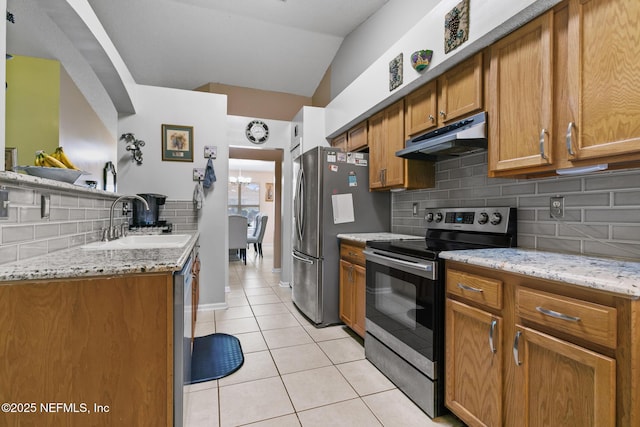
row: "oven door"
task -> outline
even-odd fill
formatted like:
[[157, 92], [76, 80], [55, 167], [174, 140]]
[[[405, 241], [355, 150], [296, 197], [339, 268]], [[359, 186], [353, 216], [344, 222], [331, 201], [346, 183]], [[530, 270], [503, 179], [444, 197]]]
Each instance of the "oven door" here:
[[441, 343], [443, 328], [443, 314], [442, 287], [437, 284], [436, 262], [382, 251], [376, 249], [366, 248], [364, 252], [366, 259], [366, 328], [368, 332], [416, 368], [433, 380], [437, 379], [437, 363], [442, 353]]

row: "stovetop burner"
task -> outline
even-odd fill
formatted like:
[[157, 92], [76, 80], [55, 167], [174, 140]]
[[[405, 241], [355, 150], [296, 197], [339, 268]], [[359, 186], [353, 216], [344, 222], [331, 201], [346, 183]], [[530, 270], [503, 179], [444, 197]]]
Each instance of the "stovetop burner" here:
[[425, 216], [428, 226], [425, 239], [368, 242], [368, 246], [374, 249], [431, 260], [436, 260], [440, 251], [487, 248], [512, 247], [517, 246], [516, 219], [516, 209], [507, 207], [484, 208], [444, 208], [427, 210]]

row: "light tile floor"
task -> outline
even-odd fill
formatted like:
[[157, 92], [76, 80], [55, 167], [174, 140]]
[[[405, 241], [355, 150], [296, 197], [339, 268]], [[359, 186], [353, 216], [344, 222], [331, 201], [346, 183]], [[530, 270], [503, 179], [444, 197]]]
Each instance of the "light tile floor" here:
[[272, 247], [264, 246], [264, 258], [258, 258], [252, 248], [247, 253], [247, 265], [237, 261], [229, 263], [229, 280], [230, 290], [225, 297], [229, 308], [223, 310], [199, 312], [195, 334], [201, 336], [217, 332], [233, 334], [240, 339], [245, 359], [244, 365], [236, 372], [222, 379], [189, 386], [187, 417], [187, 427], [269, 426], [278, 427], [374, 426], [399, 427], [463, 426], [454, 416], [447, 416], [432, 420], [419, 409], [365, 358], [362, 340], [343, 325], [317, 329], [301, 315], [291, 301], [291, 289], [279, 287], [280, 275], [272, 272]]

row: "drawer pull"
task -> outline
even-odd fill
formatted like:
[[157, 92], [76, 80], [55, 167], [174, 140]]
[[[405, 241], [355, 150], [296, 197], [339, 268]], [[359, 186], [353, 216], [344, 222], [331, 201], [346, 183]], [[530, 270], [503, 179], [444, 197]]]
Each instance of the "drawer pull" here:
[[493, 319], [490, 326], [489, 335], [489, 339], [490, 351], [495, 354], [497, 351], [494, 344], [494, 334], [495, 328], [497, 324], [497, 320]]
[[358, 256], [358, 254], [353, 252], [348, 252], [348, 255], [351, 256]]
[[546, 309], [540, 306], [536, 306], [536, 310], [541, 313], [548, 316], [559, 319], [574, 322], [578, 322], [581, 320], [580, 317], [577, 317], [571, 316], [558, 312], [552, 310]]
[[484, 292], [483, 289], [473, 287], [466, 285], [462, 283], [458, 283], [457, 285], [460, 289], [472, 292], [480, 293]]

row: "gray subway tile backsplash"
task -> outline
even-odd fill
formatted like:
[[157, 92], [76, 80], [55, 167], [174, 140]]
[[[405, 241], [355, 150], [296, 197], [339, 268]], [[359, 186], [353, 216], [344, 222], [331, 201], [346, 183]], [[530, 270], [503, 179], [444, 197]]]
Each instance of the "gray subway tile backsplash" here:
[[[600, 256], [609, 256], [640, 260], [640, 169], [630, 170], [607, 171], [591, 175], [564, 177], [559, 176], [527, 179], [487, 178], [486, 152], [436, 163], [436, 188], [392, 193], [392, 232], [422, 235], [427, 231], [424, 219], [424, 208], [489, 206], [494, 205], [518, 207], [518, 243], [519, 247]], [[565, 217], [559, 221], [549, 217], [549, 197], [557, 194], [564, 196], [565, 206]], [[407, 199], [420, 204], [420, 214], [417, 219], [407, 217]]]
[[[110, 206], [116, 196], [102, 193], [81, 192], [60, 188], [42, 187], [36, 184], [6, 180], [0, 177], [0, 185], [4, 185], [9, 191], [9, 218], [0, 220], [0, 263], [6, 263], [30, 258], [95, 241], [101, 238], [101, 230], [108, 226]], [[198, 227], [198, 219], [192, 201], [175, 201], [167, 200], [160, 212], [160, 219], [173, 223], [175, 231], [196, 231]], [[41, 218], [40, 201], [41, 194], [50, 195], [50, 218]], [[121, 223], [131, 217], [124, 218], [121, 209], [115, 209], [115, 224]]]

